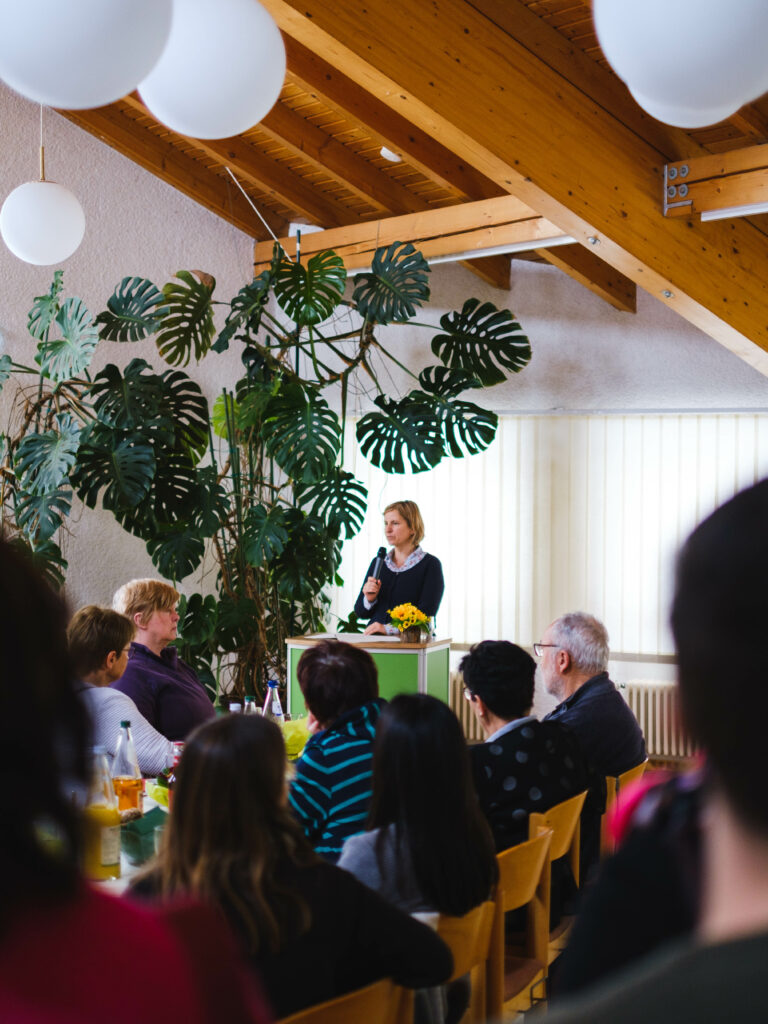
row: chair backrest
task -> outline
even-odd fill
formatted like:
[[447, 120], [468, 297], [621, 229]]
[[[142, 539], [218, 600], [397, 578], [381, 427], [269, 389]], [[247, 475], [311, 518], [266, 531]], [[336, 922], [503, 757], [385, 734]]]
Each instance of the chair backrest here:
[[606, 855], [614, 851], [614, 843], [609, 833], [607, 823], [609, 813], [620, 800], [621, 791], [629, 784], [640, 779], [646, 770], [648, 763], [647, 759], [618, 776], [606, 776], [606, 805], [601, 821], [601, 854]]
[[531, 813], [529, 817], [529, 838], [535, 838], [542, 829], [551, 829], [553, 833], [549, 853], [550, 860], [556, 860], [567, 854], [575, 882], [579, 885], [580, 816], [587, 794], [586, 790], [556, 805], [544, 812]]
[[524, 907], [528, 908], [526, 932], [526, 955], [546, 963], [549, 928], [551, 874], [549, 870], [550, 849], [553, 836], [552, 830], [543, 830], [536, 837], [498, 854], [499, 879], [496, 898], [498, 910], [503, 919], [504, 912]]
[[[454, 962], [454, 970], [450, 980], [455, 980], [471, 972], [471, 991], [469, 1017], [472, 1024], [480, 1024], [488, 1019], [490, 985], [492, 978], [496, 913], [496, 902], [486, 901], [462, 917], [440, 915], [437, 926], [437, 932], [451, 950]], [[492, 1008], [495, 1016], [500, 1007], [499, 1003], [494, 1002]]]
[[371, 985], [298, 1012], [281, 1020], [281, 1024], [358, 1024], [362, 1020], [368, 1024], [413, 1024], [413, 992], [396, 985], [389, 979], [384, 979]]
[[486, 961], [489, 956], [495, 907], [493, 902], [487, 900], [460, 918], [440, 914], [437, 927], [438, 933], [452, 951], [454, 963], [454, 970], [451, 980], [458, 978], [469, 972], [471, 968]]
[[619, 775], [616, 779], [616, 794], [617, 798], [623, 789], [630, 783], [639, 780], [643, 775], [648, 764], [647, 757], [643, 762]]

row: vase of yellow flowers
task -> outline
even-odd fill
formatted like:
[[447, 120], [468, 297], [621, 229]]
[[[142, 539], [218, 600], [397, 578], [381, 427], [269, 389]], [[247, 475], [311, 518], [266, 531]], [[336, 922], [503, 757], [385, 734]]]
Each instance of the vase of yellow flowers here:
[[426, 640], [429, 635], [430, 618], [411, 603], [405, 603], [388, 611], [392, 624], [397, 627], [401, 641], [407, 643], [417, 643]]

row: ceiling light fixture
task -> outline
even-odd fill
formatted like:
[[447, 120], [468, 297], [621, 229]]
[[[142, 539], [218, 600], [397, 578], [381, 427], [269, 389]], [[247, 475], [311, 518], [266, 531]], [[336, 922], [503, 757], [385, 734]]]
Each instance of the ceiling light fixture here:
[[626, 84], [638, 104], [656, 119], [683, 128], [694, 129], [718, 123], [768, 90], [768, 63], [765, 59], [765, 39], [768, 34], [768, 4], [763, 0], [679, 0], [670, 6], [669, 0], [643, 0], [637, 4], [616, 0], [593, 0], [593, 17], [598, 40], [607, 59], [616, 73]]
[[77, 250], [83, 238], [85, 229], [85, 216], [79, 201], [69, 189], [45, 178], [44, 152], [42, 126], [42, 106], [40, 112], [40, 179], [20, 185], [9, 194], [0, 210], [0, 233], [8, 249], [18, 258], [33, 265], [50, 265], [63, 262]]
[[702, 221], [712, 221], [768, 213], [768, 202], [763, 202], [703, 211], [700, 216]]
[[380, 147], [380, 155], [386, 160], [393, 163], [398, 163], [402, 162], [402, 157], [398, 154], [385, 146]]

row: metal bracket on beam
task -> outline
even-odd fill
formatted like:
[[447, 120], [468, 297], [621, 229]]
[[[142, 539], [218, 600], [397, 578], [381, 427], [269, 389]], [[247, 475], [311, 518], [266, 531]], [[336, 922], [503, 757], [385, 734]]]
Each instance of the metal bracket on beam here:
[[663, 215], [667, 217], [697, 214], [704, 220], [749, 216], [768, 212], [768, 145], [762, 144], [723, 153], [697, 157], [664, 165]]

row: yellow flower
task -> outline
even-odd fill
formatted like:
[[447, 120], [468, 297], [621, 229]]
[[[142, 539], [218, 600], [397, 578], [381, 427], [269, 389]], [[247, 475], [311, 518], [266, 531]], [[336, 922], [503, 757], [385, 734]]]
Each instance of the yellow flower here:
[[430, 622], [430, 618], [412, 604], [407, 602], [388, 611], [390, 617], [392, 622], [401, 632], [415, 626], [422, 626], [427, 627]]

